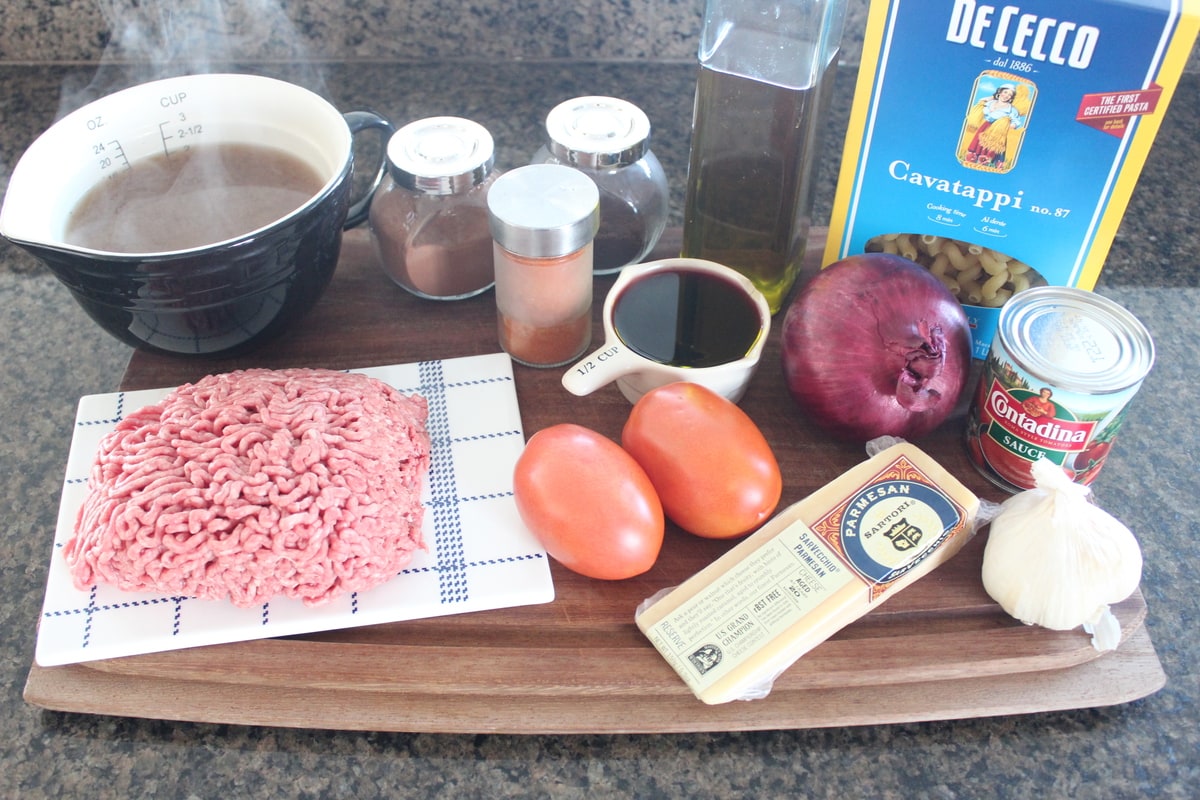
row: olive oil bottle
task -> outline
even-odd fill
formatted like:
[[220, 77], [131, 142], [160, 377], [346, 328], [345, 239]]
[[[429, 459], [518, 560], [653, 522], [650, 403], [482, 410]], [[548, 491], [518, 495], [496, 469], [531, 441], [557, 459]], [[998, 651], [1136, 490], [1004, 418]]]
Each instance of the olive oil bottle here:
[[821, 116], [831, 94], [846, 0], [808, 0], [768, 3], [751, 0], [708, 0], [701, 41], [685, 208], [682, 255], [716, 261], [743, 272], [767, 298], [772, 313], [779, 311], [799, 272], [807, 244], [815, 190]]

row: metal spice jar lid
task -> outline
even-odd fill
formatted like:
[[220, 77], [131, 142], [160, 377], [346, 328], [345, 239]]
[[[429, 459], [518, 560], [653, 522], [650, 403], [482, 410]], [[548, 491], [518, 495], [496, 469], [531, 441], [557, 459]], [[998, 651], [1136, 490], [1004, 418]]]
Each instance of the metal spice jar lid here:
[[574, 165], [595, 169], [621, 166], [635, 163], [646, 154], [651, 130], [649, 118], [639, 107], [625, 100], [601, 96], [586, 96], [572, 99], [559, 104], [550, 111], [546, 119], [547, 147], [559, 160]]
[[390, 137], [386, 150], [389, 174], [398, 185], [427, 194], [452, 194], [464, 191], [482, 182], [491, 171], [494, 163], [494, 141], [488, 130], [474, 121], [456, 117], [443, 116], [421, 119], [403, 126]]
[[599, 191], [594, 181], [585, 174], [567, 166], [552, 164], [527, 165], [510, 171], [497, 178], [488, 191], [489, 224], [494, 241], [506, 250], [524, 256], [538, 258], [552, 258], [573, 253], [592, 241], [599, 227]]

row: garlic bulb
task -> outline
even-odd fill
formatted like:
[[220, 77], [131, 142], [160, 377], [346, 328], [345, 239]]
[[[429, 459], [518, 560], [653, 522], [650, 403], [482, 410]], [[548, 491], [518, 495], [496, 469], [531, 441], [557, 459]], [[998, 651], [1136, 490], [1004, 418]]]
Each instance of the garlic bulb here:
[[1108, 606], [1128, 598], [1140, 584], [1142, 565], [1140, 545], [1126, 526], [1093, 503], [1088, 487], [1072, 482], [1056, 464], [1042, 458], [1031, 467], [1036, 487], [1005, 500], [992, 522], [983, 560], [982, 574], [984, 589], [1008, 613], [1020, 621], [1056, 630], [1069, 630], [1080, 626], [1093, 635], [1092, 644], [1098, 650], [1112, 650], [1120, 643], [1120, 625]]

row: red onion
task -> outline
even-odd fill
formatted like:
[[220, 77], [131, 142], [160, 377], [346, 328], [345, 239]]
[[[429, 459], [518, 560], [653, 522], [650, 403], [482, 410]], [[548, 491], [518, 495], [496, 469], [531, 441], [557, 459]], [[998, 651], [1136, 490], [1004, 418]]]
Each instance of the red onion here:
[[820, 425], [839, 438], [864, 441], [886, 434], [913, 440], [935, 429], [953, 410], [966, 384], [971, 362], [971, 335], [962, 305], [937, 278], [911, 260], [889, 254], [873, 253], [851, 256], [821, 271], [803, 288], [790, 305], [782, 327], [783, 367], [790, 395]]

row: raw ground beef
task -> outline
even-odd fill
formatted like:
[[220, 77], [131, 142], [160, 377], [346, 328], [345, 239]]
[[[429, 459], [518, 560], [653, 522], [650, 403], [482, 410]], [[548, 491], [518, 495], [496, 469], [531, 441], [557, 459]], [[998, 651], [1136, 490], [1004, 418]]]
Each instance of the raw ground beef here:
[[317, 606], [347, 592], [362, 591], [393, 578], [422, 546], [420, 494], [431, 448], [425, 426], [428, 405], [420, 395], [406, 396], [378, 380], [358, 374], [308, 369], [255, 369], [210, 376], [175, 390], [160, 402], [129, 415], [102, 442], [73, 534], [64, 551], [75, 585], [83, 591], [99, 581], [126, 590], [230, 601], [245, 608], [283, 595]]

